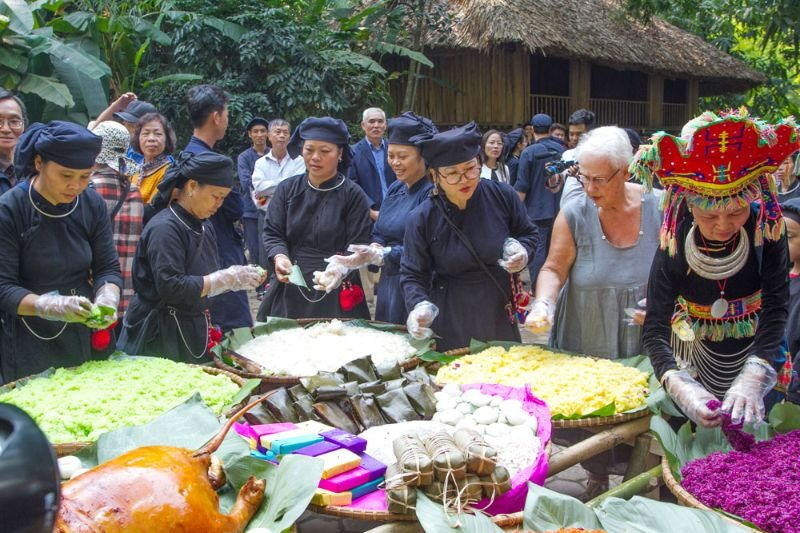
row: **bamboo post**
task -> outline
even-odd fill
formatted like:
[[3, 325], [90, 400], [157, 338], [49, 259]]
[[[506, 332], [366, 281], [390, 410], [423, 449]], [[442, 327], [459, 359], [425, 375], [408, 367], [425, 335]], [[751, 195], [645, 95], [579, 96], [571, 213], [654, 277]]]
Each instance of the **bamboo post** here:
[[645, 471], [647, 459], [650, 452], [649, 447], [650, 438], [648, 434], [645, 434], [637, 436], [627, 466], [623, 481], [627, 481]]
[[563, 450], [552, 457], [549, 462], [548, 477], [555, 475], [588, 458], [610, 449], [624, 441], [629, 440], [649, 430], [650, 417], [646, 416], [620, 425], [614, 426]]
[[626, 499], [646, 491], [650, 491], [657, 487], [660, 481], [662, 474], [662, 467], [659, 465], [626, 481], [586, 503], [590, 507], [596, 507], [606, 499], [610, 497], [616, 497]]

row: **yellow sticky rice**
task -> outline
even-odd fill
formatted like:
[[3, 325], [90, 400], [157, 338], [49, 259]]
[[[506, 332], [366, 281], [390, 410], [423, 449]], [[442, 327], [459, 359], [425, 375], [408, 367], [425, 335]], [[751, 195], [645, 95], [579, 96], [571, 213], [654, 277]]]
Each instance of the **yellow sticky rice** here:
[[435, 380], [439, 383], [469, 384], [474, 383], [492, 383], [519, 387], [529, 383], [533, 394], [546, 402], [550, 409], [552, 416], [561, 415], [565, 417], [585, 416], [614, 402], [616, 413], [638, 408], [644, 405], [647, 392], [647, 374], [637, 369], [608, 360], [564, 355], [533, 346], [514, 346], [507, 351], [501, 347], [492, 347], [476, 354], [467, 355], [440, 369]]
[[27, 412], [37, 423], [53, 444], [83, 441], [94, 441], [102, 433], [125, 426], [140, 425], [151, 421], [164, 412], [182, 403], [198, 392], [212, 411], [219, 414], [239, 390], [239, 386], [224, 375], [211, 375], [196, 367], [160, 358], [141, 357], [128, 359], [101, 361], [89, 361], [74, 369], [58, 369], [50, 377], [33, 379], [26, 384], [0, 396], [0, 402], [13, 404]]

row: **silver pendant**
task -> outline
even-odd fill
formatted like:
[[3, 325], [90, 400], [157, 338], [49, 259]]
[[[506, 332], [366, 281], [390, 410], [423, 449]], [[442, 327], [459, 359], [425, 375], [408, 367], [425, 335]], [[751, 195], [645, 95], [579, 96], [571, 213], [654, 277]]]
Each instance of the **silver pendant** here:
[[720, 319], [724, 317], [727, 313], [729, 305], [728, 301], [725, 298], [721, 297], [714, 301], [711, 307], [710, 313], [712, 317], [716, 319]]

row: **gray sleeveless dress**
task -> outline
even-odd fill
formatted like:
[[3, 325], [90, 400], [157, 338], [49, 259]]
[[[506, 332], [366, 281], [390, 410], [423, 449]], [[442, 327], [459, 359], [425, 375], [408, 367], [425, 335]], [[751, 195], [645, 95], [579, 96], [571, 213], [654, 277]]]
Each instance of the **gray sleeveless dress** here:
[[638, 301], [645, 298], [651, 263], [658, 246], [658, 238], [661, 221], [660, 197], [651, 192], [644, 193], [640, 222], [640, 235], [636, 244], [623, 248], [616, 247], [604, 239], [596, 205], [584, 194], [571, 200], [562, 209], [576, 244], [576, 257], [568, 278], [558, 297], [554, 322], [549, 342], [552, 347], [584, 354], [613, 359], [633, 356], [641, 353], [641, 326], [627, 325], [624, 320], [626, 307], [635, 307]]

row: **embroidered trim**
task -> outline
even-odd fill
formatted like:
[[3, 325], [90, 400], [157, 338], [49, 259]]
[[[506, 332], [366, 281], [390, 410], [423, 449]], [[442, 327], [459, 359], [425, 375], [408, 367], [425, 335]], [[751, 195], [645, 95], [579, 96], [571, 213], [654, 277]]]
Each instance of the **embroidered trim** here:
[[758, 322], [758, 313], [761, 308], [761, 290], [748, 296], [728, 301], [728, 310], [722, 318], [714, 318], [711, 314], [711, 305], [702, 305], [690, 301], [681, 296], [677, 299], [674, 313], [670, 322], [674, 325], [682, 320], [689, 324], [693, 331], [696, 339], [718, 342], [728, 338], [740, 339], [754, 336]]

